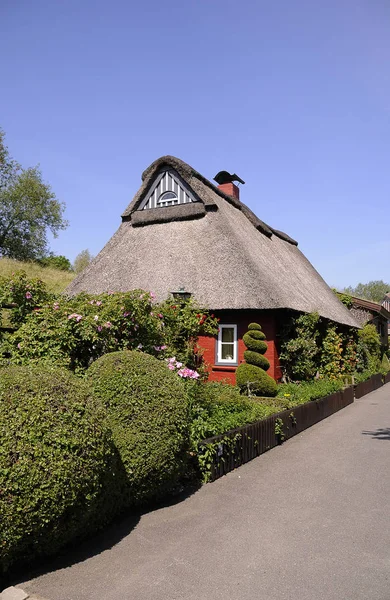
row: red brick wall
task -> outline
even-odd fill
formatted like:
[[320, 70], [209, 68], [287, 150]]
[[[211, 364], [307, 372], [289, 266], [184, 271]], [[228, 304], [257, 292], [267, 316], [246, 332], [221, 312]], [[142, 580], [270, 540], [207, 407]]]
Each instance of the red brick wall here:
[[[216, 316], [220, 318], [220, 324], [237, 324], [238, 342], [238, 364], [244, 362], [244, 352], [246, 348], [242, 338], [247, 330], [249, 323], [256, 322], [260, 324], [266, 337], [266, 341], [268, 345], [265, 355], [268, 359], [270, 363], [270, 368], [267, 373], [277, 380], [282, 376], [281, 372], [278, 352], [276, 340], [277, 324], [276, 315], [274, 311], [240, 311], [214, 311]], [[235, 384], [235, 376], [236, 366], [223, 366], [215, 365], [217, 339], [210, 336], [200, 336], [198, 346], [204, 350], [204, 360], [210, 373], [209, 380], [217, 381], [221, 381], [225, 380], [232, 384]]]

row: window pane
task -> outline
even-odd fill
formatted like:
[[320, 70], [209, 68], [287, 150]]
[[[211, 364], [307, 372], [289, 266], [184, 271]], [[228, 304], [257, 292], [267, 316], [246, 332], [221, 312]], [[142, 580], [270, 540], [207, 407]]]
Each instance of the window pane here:
[[234, 342], [234, 328], [222, 328], [222, 342]]
[[233, 360], [234, 356], [234, 344], [228, 344], [222, 344], [221, 352], [222, 354], [222, 359], [225, 360]]

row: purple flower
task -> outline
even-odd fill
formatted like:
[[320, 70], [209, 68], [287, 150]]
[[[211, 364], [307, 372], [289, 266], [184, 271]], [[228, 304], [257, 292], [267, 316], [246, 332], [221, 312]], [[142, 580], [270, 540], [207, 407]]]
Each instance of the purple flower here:
[[156, 297], [156, 295], [152, 292], [150, 292], [150, 296], [153, 301]]
[[32, 298], [32, 294], [30, 292], [26, 292], [25, 297], [27, 298], [25, 299], [30, 299]]
[[100, 301], [96, 301], [96, 305], [98, 306], [102, 305], [102, 302]]
[[143, 347], [144, 346], [140, 343], [139, 345], [138, 343], [137, 349], [140, 349], [140, 351]]
[[21, 343], [18, 343], [17, 346], [17, 347], [20, 351], [21, 347]]
[[113, 327], [112, 326], [111, 322], [107, 321], [104, 325], [105, 327], [109, 329], [109, 328]]
[[169, 362], [168, 367], [171, 371], [175, 370], [175, 366], [171, 363], [170, 364]]
[[130, 315], [132, 313], [128, 312], [124, 312], [123, 315], [123, 317], [126, 317]]
[[164, 344], [162, 347], [161, 345], [161, 350], [166, 350], [167, 348], [166, 344], [165, 346]]
[[59, 309], [59, 305], [56, 301], [56, 303], [54, 303], [53, 308], [54, 310], [58, 310]]
[[100, 332], [102, 331], [102, 326], [99, 325], [97, 328], [97, 331]]
[[158, 317], [162, 319], [163, 318], [163, 314], [159, 313], [158, 316]]

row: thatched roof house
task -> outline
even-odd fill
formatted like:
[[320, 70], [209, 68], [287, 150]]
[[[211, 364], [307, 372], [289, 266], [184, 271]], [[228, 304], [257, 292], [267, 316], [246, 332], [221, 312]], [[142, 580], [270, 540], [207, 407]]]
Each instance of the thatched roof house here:
[[[183, 161], [168, 155], [155, 161], [142, 175], [143, 184], [122, 216], [122, 222], [118, 230], [94, 260], [69, 286], [68, 293], [75, 294], [82, 291], [97, 293], [108, 291], [124, 291], [136, 288], [152, 290], [160, 300], [166, 299], [171, 291], [183, 287], [203, 305], [215, 311], [221, 311], [231, 321], [238, 324], [238, 316], [250, 311], [250, 317], [262, 321], [260, 314], [255, 317], [253, 311], [269, 317], [272, 311], [283, 309], [305, 312], [317, 311], [323, 317], [345, 325], [358, 326], [353, 317], [301, 252], [296, 242], [287, 235], [265, 224], [239, 199], [239, 189], [229, 177], [221, 178], [222, 183], [217, 187]], [[234, 361], [220, 366], [233, 370], [240, 360], [238, 343], [233, 354]], [[240, 336], [236, 331], [225, 332], [225, 338], [235, 334], [235, 344]], [[215, 363], [223, 362], [216, 349]], [[276, 336], [270, 329], [267, 336]]]

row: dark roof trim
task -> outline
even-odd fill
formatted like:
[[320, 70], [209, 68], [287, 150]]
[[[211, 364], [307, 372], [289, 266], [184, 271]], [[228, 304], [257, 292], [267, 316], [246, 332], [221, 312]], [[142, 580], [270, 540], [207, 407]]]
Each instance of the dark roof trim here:
[[370, 311], [378, 314], [385, 318], [385, 319], [390, 320], [390, 312], [385, 309], [381, 304], [366, 300], [356, 297], [350, 296], [354, 307], [359, 308], [364, 308]]
[[187, 220], [197, 218], [202, 218], [206, 213], [205, 205], [199, 202], [163, 207], [156, 209], [147, 209], [133, 212], [130, 216], [124, 218], [123, 220], [131, 220], [131, 224], [135, 227], [158, 223]]

